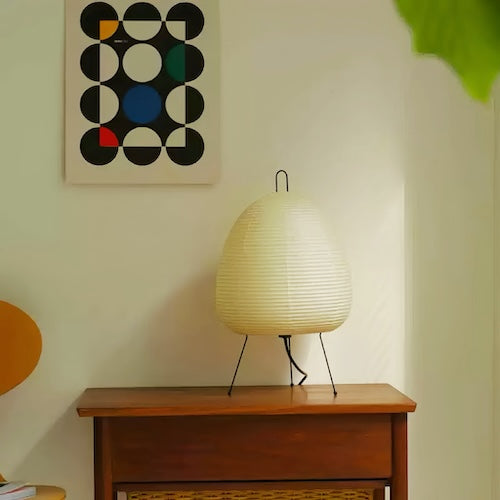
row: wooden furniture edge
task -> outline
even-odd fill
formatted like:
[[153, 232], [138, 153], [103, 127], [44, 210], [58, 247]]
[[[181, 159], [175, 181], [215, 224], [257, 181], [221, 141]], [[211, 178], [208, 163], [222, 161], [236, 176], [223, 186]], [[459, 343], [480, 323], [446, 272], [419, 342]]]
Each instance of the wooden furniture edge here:
[[[388, 384], [345, 384], [338, 387], [339, 396], [330, 395], [331, 386], [323, 385], [297, 386], [244, 386], [236, 387], [231, 397], [226, 394], [227, 387], [176, 387], [94, 388], [85, 389], [77, 404], [78, 416], [85, 417], [153, 416], [265, 415], [343, 414], [364, 413], [406, 413], [415, 411], [416, 403]], [[349, 401], [349, 391], [382, 391], [390, 394], [391, 398], [388, 402], [386, 393], [376, 402], [366, 403], [360, 398], [352, 397]], [[279, 395], [278, 402], [269, 399], [259, 400], [259, 394], [269, 390]], [[137, 401], [137, 394], [141, 400], [148, 395], [149, 401]], [[346, 400], [341, 399], [343, 392], [348, 394]], [[323, 390], [322, 400], [316, 393]], [[311, 393], [311, 400], [307, 399]]]
[[185, 482], [150, 482], [146, 483], [128, 482], [120, 482], [114, 483], [114, 491], [140, 491], [147, 488], [147, 491], [182, 491], [188, 489], [191, 491], [199, 491], [210, 490], [217, 491], [229, 490], [236, 488], [243, 491], [248, 490], [253, 490], [257, 487], [262, 490], [275, 489], [286, 489], [292, 486], [297, 489], [350, 489], [354, 488], [361, 489], [373, 490], [384, 488], [387, 484], [386, 480], [370, 479], [365, 480], [355, 480], [351, 481], [347, 480], [303, 481], [298, 480], [286, 481], [238, 481], [234, 482], [230, 481], [214, 482], [209, 481]]

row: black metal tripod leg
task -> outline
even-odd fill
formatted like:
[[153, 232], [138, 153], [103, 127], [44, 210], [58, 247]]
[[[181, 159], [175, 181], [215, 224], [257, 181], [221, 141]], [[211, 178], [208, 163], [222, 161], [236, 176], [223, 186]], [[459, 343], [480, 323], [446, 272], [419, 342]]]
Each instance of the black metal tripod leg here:
[[231, 383], [231, 385], [228, 391], [228, 396], [231, 396], [232, 391], [241, 360], [245, 349], [248, 338], [248, 334], [247, 336], [246, 334], [245, 339], [236, 367]]
[[319, 333], [319, 336], [323, 352], [328, 370], [331, 382], [333, 388], [334, 396], [337, 396], [337, 392], [335, 386], [331, 372], [330, 367], [325, 348], [323, 342], [322, 337], [322, 333]]

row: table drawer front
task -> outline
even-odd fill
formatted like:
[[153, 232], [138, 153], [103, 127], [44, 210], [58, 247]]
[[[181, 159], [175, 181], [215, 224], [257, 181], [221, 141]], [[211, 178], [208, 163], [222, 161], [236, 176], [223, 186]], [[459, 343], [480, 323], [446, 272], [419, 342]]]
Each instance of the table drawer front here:
[[156, 417], [123, 417], [111, 418], [109, 424], [113, 480], [117, 482], [172, 481], [283, 480], [387, 478], [391, 476], [391, 424], [390, 415], [266, 415], [262, 416]]

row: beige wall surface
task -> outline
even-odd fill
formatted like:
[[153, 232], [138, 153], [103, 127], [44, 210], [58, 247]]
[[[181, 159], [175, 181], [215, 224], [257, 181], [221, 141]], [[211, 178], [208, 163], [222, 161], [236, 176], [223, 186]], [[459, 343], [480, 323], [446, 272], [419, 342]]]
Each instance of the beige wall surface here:
[[494, 315], [493, 292], [493, 162], [494, 153], [493, 114], [491, 107], [472, 102], [446, 67], [433, 59], [420, 59], [412, 70], [407, 99], [412, 109], [408, 110], [407, 159], [405, 163], [407, 253], [406, 260], [408, 272], [406, 305], [407, 329], [406, 362], [407, 390], [419, 403], [417, 413], [410, 421], [410, 464], [412, 489], [415, 499], [491, 499], [493, 400], [493, 337]]
[[495, 251], [494, 260], [494, 270], [495, 288], [494, 295], [495, 317], [494, 365], [494, 449], [493, 476], [494, 500], [500, 500], [500, 388], [500, 153], [500, 82], [497, 81], [494, 93], [495, 127], [495, 164], [494, 185], [495, 189], [494, 222], [494, 247]]
[[[0, 398], [0, 468], [5, 476], [64, 486], [72, 500], [92, 499], [92, 422], [76, 417], [75, 401], [88, 386], [211, 385], [229, 383], [242, 340], [220, 325], [214, 314], [214, 280], [217, 261], [231, 223], [248, 204], [274, 188], [274, 171], [287, 168], [292, 188], [309, 196], [323, 211], [344, 248], [352, 270], [354, 299], [351, 316], [341, 330], [324, 338], [338, 382], [388, 381], [419, 401], [417, 413], [410, 418], [411, 500], [491, 499], [493, 289], [492, 109], [470, 102], [449, 70], [436, 61], [417, 59], [411, 52], [408, 34], [389, 0], [221, 0], [221, 96], [222, 150], [221, 181], [213, 186], [71, 186], [63, 183], [64, 4], [62, 0], [7, 0], [0, 3], [2, 121], [0, 127], [2, 166], [0, 173], [0, 297], [28, 311], [41, 327], [45, 346], [39, 366], [25, 383]], [[278, 339], [252, 337], [240, 370], [239, 384], [287, 383], [288, 367]], [[317, 337], [294, 340], [297, 357], [315, 383], [329, 382]]]

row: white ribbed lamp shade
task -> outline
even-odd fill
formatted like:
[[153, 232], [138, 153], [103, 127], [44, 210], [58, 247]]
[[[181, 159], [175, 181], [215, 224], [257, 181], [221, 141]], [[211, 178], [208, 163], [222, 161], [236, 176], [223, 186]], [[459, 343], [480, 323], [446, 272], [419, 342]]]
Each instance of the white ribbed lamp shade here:
[[351, 303], [350, 275], [342, 254], [327, 234], [317, 209], [306, 199], [289, 192], [278, 192], [265, 196], [248, 207], [240, 216], [232, 228], [226, 241], [216, 278], [216, 310], [222, 321], [234, 332], [243, 334], [276, 335], [315, 333], [331, 331], [340, 326], [348, 316]]

